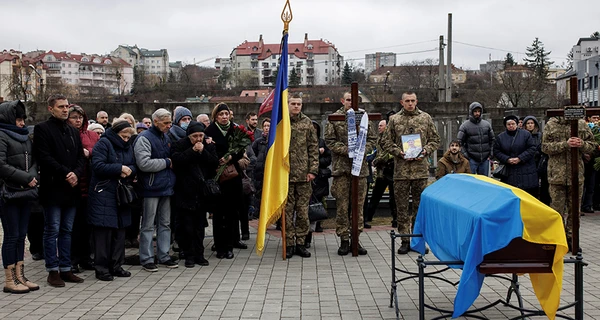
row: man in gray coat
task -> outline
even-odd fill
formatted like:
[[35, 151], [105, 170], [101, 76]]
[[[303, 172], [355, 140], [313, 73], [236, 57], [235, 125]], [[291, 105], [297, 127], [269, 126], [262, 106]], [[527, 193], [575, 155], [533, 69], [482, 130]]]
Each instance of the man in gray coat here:
[[492, 155], [493, 146], [495, 137], [491, 124], [487, 121], [482, 119], [483, 107], [479, 102], [473, 102], [469, 107], [469, 119], [460, 126], [457, 138], [461, 143], [463, 148], [462, 152], [469, 160], [471, 173], [489, 176], [489, 159]]

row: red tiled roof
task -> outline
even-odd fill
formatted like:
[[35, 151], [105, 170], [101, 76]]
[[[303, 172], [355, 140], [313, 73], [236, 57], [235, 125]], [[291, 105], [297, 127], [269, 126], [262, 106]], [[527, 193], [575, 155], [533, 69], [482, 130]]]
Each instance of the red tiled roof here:
[[[269, 57], [273, 54], [280, 54], [280, 44], [264, 44], [260, 48], [260, 42], [250, 42], [246, 41], [235, 48], [237, 56], [244, 55], [258, 54], [258, 60], [263, 60]], [[335, 48], [333, 44], [320, 40], [308, 40], [306, 47], [304, 43], [288, 43], [288, 50], [289, 54], [294, 54], [300, 58], [306, 58], [306, 53], [311, 52], [315, 54], [327, 54], [330, 47]], [[309, 45], [312, 45], [313, 49], [308, 49]], [[258, 50], [253, 51], [254, 46]]]
[[246, 97], [246, 95], [250, 97], [254, 97], [256, 93], [257, 98], [258, 97], [264, 97], [268, 95], [270, 91], [269, 89], [262, 89], [260, 90], [243, 90], [240, 95], [240, 97]]

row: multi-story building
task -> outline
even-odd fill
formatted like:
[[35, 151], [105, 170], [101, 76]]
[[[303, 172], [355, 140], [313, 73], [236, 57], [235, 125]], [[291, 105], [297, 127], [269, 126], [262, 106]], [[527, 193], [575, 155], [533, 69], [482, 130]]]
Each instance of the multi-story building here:
[[480, 64], [480, 71], [484, 73], [496, 73], [504, 69], [505, 64], [504, 60], [492, 60], [488, 61], [484, 64]]
[[[388, 67], [381, 67], [374, 71], [369, 76], [369, 82], [382, 84], [385, 86], [393, 84], [396, 84], [408, 86], [416, 88], [436, 88], [438, 83], [439, 70], [439, 66], [431, 64], [429, 65], [407, 65]], [[462, 84], [466, 82], [466, 72], [463, 70], [452, 65], [452, 84]], [[443, 70], [446, 70], [445, 65]]]
[[587, 38], [580, 38], [577, 43], [577, 44], [573, 46], [572, 50], [573, 54], [573, 68], [577, 63], [577, 62], [586, 60], [594, 57], [598, 57], [600, 54], [600, 38], [596, 37], [591, 37]]
[[109, 56], [92, 55], [83, 53], [79, 55], [66, 52], [54, 52], [51, 50], [37, 57], [43, 62], [47, 71], [48, 85], [52, 85], [61, 82], [67, 85], [73, 85], [79, 88], [80, 92], [85, 93], [95, 88], [104, 88], [111, 94], [128, 94], [131, 90], [133, 82], [133, 71], [132, 66], [120, 58]]
[[[344, 67], [343, 58], [332, 43], [322, 40], [308, 40], [308, 34], [305, 34], [304, 42], [300, 43], [288, 43], [288, 53], [289, 73], [293, 67], [300, 79], [300, 85], [314, 85], [339, 84], [341, 79], [341, 71]], [[280, 55], [280, 43], [265, 44], [261, 34], [259, 40], [255, 42], [245, 41], [234, 49], [230, 54], [232, 78], [235, 85], [247, 85], [270, 86], [275, 85], [276, 77]]]
[[373, 54], [365, 54], [365, 72], [367, 75], [376, 70], [382, 67], [387, 67], [396, 66], [396, 54], [389, 52], [377, 52]]
[[567, 72], [555, 77], [557, 88], [557, 97], [568, 100], [570, 96], [570, 78], [576, 75], [577, 79], [578, 103], [588, 106], [599, 106], [599, 93], [600, 45], [600, 37], [592, 37], [586, 38], [579, 38], [577, 44], [573, 46], [572, 51], [573, 54], [572, 69]]
[[166, 82], [169, 72], [169, 56], [167, 50], [168, 49], [150, 50], [143, 48], [138, 48], [137, 45], [132, 46], [124, 45], [119, 45], [111, 54], [111, 55], [122, 59], [138, 70], [142, 71], [146, 74], [155, 75]]
[[216, 58], [215, 61], [215, 69], [220, 71], [226, 68], [229, 68], [227, 69], [231, 70], [231, 58]]
[[46, 71], [43, 63], [40, 59], [26, 56], [19, 51], [11, 50], [5, 50], [0, 53], [0, 101], [5, 100], [32, 100], [43, 99], [44, 86], [46, 82]]

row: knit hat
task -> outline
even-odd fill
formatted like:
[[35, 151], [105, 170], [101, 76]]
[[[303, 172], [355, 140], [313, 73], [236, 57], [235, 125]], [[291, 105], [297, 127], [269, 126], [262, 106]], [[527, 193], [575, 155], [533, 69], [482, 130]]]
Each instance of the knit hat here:
[[192, 118], [192, 114], [190, 110], [185, 107], [181, 106], [179, 106], [175, 108], [174, 113], [174, 120], [175, 120], [174, 124], [179, 125], [179, 123], [183, 117], [188, 116], [191, 118]]
[[118, 133], [124, 129], [127, 128], [131, 128], [131, 126], [128, 121], [124, 120], [120, 120], [113, 122], [112, 127], [111, 127], [113, 132]]
[[519, 117], [518, 117], [514, 115], [509, 115], [505, 117], [504, 116], [503, 123], [506, 128], [506, 125], [507, 121], [512, 120], [516, 122], [514, 123], [518, 123], [519, 121]]
[[15, 115], [17, 119], [21, 119], [25, 120], [27, 118], [26, 114], [25, 105], [19, 101], [20, 102], [16, 104], [15, 109]]
[[205, 128], [204, 124], [201, 123], [196, 121], [191, 121], [188, 126], [186, 133], [188, 136], [194, 133], [199, 132], [204, 132]]
[[93, 123], [88, 126], [88, 130], [90, 131], [94, 131], [96, 129], [101, 129], [101, 130], [104, 134], [105, 130], [104, 127], [101, 125], [97, 123]]
[[136, 124], [136, 129], [142, 129], [146, 130], [148, 129], [146, 125], [144, 123], [140, 122]]

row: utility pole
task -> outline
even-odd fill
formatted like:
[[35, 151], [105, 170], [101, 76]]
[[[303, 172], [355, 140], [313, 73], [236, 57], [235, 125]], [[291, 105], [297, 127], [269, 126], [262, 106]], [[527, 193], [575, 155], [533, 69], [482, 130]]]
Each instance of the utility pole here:
[[438, 101], [441, 102], [445, 102], [446, 100], [445, 85], [444, 62], [444, 36], [440, 34], [439, 39], [439, 59], [438, 82]]
[[446, 102], [451, 102], [452, 98], [452, 60], [452, 13], [448, 13], [448, 46], [447, 57], [446, 74], [447, 78], [446, 83]]

